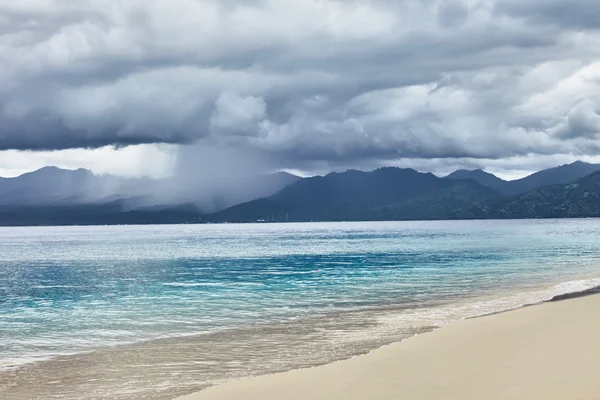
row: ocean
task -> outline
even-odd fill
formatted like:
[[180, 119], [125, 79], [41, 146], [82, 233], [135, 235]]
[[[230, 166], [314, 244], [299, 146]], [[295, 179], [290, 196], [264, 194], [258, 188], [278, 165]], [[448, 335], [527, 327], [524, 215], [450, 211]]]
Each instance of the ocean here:
[[600, 220], [591, 219], [574, 220], [464, 221], [145, 226], [61, 227], [0, 228], [0, 399], [170, 399], [231, 379], [318, 365], [367, 353], [373, 349], [426, 332], [453, 321], [506, 310], [551, 299], [558, 294], [582, 291], [600, 285]]

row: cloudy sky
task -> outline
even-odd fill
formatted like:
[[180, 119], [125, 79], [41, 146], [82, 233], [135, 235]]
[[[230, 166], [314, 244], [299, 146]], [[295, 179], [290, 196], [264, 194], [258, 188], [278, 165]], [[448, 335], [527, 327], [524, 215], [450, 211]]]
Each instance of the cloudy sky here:
[[11, 176], [47, 165], [90, 168], [99, 173], [161, 176], [170, 172], [180, 156], [195, 158], [193, 149], [200, 149], [198, 159], [215, 147], [223, 164], [247, 159], [234, 156], [246, 152], [270, 167], [314, 173], [349, 168], [368, 169], [383, 165], [399, 165], [440, 173], [461, 167], [482, 167], [507, 177], [580, 159], [600, 162], [600, 4], [597, 0], [89, 0], [0, 0], [0, 175]]

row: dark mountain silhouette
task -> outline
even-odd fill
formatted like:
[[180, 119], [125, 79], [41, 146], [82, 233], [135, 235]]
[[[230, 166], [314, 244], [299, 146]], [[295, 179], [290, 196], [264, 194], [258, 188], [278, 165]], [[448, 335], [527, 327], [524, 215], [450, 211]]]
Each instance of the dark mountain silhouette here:
[[300, 180], [300, 177], [284, 172], [279, 172], [273, 174], [261, 175], [235, 183], [235, 190], [230, 189], [215, 193], [211, 196], [213, 200], [211, 206], [206, 210], [214, 212], [222, 210], [235, 205], [261, 198], [268, 197], [278, 192], [289, 185]]
[[[106, 175], [96, 175], [86, 169], [68, 170], [52, 167], [47, 167], [13, 178], [0, 178], [0, 205], [22, 205], [40, 206], [98, 204], [109, 203], [116, 200], [121, 200], [128, 210], [136, 208], [187, 203], [193, 203], [195, 198], [178, 199], [167, 196], [163, 200], [161, 195], [167, 190], [178, 184], [175, 180], [170, 183], [169, 179], [155, 180], [145, 178], [139, 179], [129, 179]], [[215, 204], [211, 204], [211, 211], [223, 209], [239, 203], [271, 195], [301, 178], [288, 173], [281, 172], [273, 174], [256, 176], [241, 183], [233, 190], [211, 193], [202, 192], [202, 188], [195, 188], [196, 192], [200, 192], [213, 200]], [[192, 181], [187, 185], [193, 185]]]
[[53, 167], [46, 167], [39, 170], [13, 178], [5, 178], [0, 181], [0, 205], [54, 205], [93, 202], [117, 192], [124, 186], [134, 181], [110, 176], [98, 176], [85, 169], [71, 170], [66, 170]]
[[600, 164], [592, 164], [579, 161], [573, 163], [540, 171], [521, 179], [510, 181], [503, 180], [490, 173], [480, 170], [459, 170], [452, 173], [445, 178], [449, 179], [472, 179], [505, 195], [512, 196], [523, 194], [529, 191], [549, 185], [566, 184], [591, 174], [600, 170]]
[[499, 193], [472, 180], [454, 181], [439, 178], [430, 173], [420, 173], [411, 169], [383, 168], [372, 172], [364, 172], [352, 170], [342, 173], [332, 173], [323, 177], [307, 178], [288, 186], [273, 196], [239, 205], [207, 217], [208, 221], [221, 222], [282, 221], [337, 220], [428, 219], [458, 217], [470, 218], [475, 217], [469, 210], [471, 206], [498, 196]]
[[[67, 170], [54, 167], [47, 167], [13, 178], [0, 178], [0, 225], [116, 224], [171, 223], [199, 222], [207, 201], [197, 203], [192, 199], [163, 196], [176, 182], [168, 179], [159, 180], [143, 179], [128, 179], [107, 175], [98, 176], [87, 170]], [[195, 189], [211, 201], [209, 211], [220, 210], [241, 202], [271, 195], [301, 178], [281, 171], [280, 173], [261, 175], [243, 181], [232, 190], [212, 193], [208, 193], [200, 188]]]
[[[382, 220], [528, 218], [593, 217], [600, 216], [600, 171], [566, 184], [556, 184], [534, 189], [519, 195], [501, 195], [498, 191], [484, 185], [474, 179], [457, 179], [461, 172], [448, 179], [421, 173], [408, 169], [386, 168], [371, 172], [349, 171], [344, 173], [306, 179], [289, 186], [273, 196], [239, 205], [212, 215], [205, 216], [205, 221], [220, 222], [353, 220]], [[540, 184], [546, 180], [565, 180], [594, 169], [593, 164], [575, 163], [544, 171], [519, 181], [512, 181], [524, 186]], [[482, 170], [474, 175], [489, 184], [499, 183]], [[466, 176], [473, 176], [467, 172]]]
[[503, 194], [507, 194], [510, 190], [510, 182], [504, 180], [490, 173], [484, 171], [480, 169], [472, 170], [466, 170], [462, 169], [454, 172], [445, 177], [447, 179], [459, 180], [472, 179], [476, 181], [482, 185], [493, 189]]
[[[273, 182], [270, 188], [275, 194], [236, 205], [209, 215], [193, 202], [154, 204], [144, 195], [126, 197], [118, 193], [99, 198], [99, 196], [85, 197], [82, 193], [99, 185], [96, 176], [85, 170], [67, 171], [49, 168], [17, 178], [0, 179], [0, 193], [12, 195], [13, 203], [0, 202], [0, 225], [57, 225], [142, 224], [228, 222], [335, 221], [520, 218], [600, 217], [600, 171], [563, 184], [548, 185], [516, 195], [508, 195], [485, 185], [499, 184], [498, 180], [483, 171], [459, 171], [448, 178], [439, 178], [429, 173], [420, 173], [412, 169], [382, 168], [371, 172], [349, 171], [302, 179], [285, 173], [259, 177], [255, 180], [246, 180], [243, 185], [252, 186], [254, 182]], [[558, 180], [565, 180], [596, 168], [593, 164], [576, 163], [543, 171], [518, 181], [505, 182], [512, 185], [516, 182], [523, 186]]]
[[572, 163], [540, 171], [524, 178], [510, 182], [514, 193], [523, 193], [549, 185], [556, 185], [567, 184], [576, 180], [582, 178], [600, 170], [600, 164], [592, 164], [579, 161]]
[[592, 217], [600, 217], [600, 172], [596, 172], [585, 177], [564, 185], [552, 185], [533, 190], [515, 199], [509, 201], [493, 214], [505, 218], [569, 218]]

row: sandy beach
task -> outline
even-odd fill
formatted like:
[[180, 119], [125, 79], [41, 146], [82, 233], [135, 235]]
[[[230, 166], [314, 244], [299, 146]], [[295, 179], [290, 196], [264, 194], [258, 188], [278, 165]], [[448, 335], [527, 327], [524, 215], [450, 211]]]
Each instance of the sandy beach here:
[[600, 400], [600, 294], [527, 307], [512, 311], [449, 324], [437, 330], [374, 351], [369, 354], [323, 366], [277, 374], [229, 382], [183, 398], [178, 400], [228, 400], [237, 399], [258, 400], [357, 399], [382, 400], [403, 399], [420, 400], [451, 399], [470, 400], [493, 399]]

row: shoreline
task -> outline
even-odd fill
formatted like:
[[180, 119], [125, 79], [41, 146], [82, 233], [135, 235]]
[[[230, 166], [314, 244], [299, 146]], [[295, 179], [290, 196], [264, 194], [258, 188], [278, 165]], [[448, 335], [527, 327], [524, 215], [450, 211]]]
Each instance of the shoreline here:
[[582, 291], [562, 294], [555, 296], [551, 299], [545, 302], [557, 302], [584, 297], [586, 297], [600, 294], [600, 286], [596, 286]]
[[[298, 371], [317, 369], [352, 361], [356, 359], [362, 359], [371, 355], [444, 329], [449, 326], [465, 321], [485, 319], [491, 316], [509, 314], [524, 308], [534, 308], [540, 305], [570, 301], [577, 298], [593, 296], [600, 293], [599, 277], [581, 276], [582, 279], [564, 281], [532, 291], [516, 292], [518, 294], [538, 295], [530, 298], [531, 302], [485, 314], [481, 314], [465, 317], [427, 328], [407, 336], [398, 335], [395, 339], [367, 348], [352, 355], [344, 356], [321, 363], [298, 363], [274, 371], [269, 369], [267, 361], [269, 357], [263, 358], [263, 364], [255, 364], [252, 368], [256, 368], [253, 375], [248, 368], [245, 375], [231, 376], [215, 380], [203, 386], [198, 384], [199, 375], [194, 366], [200, 360], [191, 353], [181, 354], [169, 362], [184, 362], [190, 365], [181, 374], [181, 379], [187, 383], [183, 385], [173, 384], [171, 397], [166, 393], [155, 393], [158, 399], [172, 399], [176, 396], [189, 396], [175, 399], [195, 400], [197, 395], [199, 400], [203, 399], [206, 392], [218, 388], [220, 384], [229, 385], [240, 381], [231, 379], [242, 379], [246, 381], [284, 374], [292, 374]], [[169, 338], [146, 341], [129, 345], [117, 345], [113, 347], [104, 349], [100, 352], [94, 351], [68, 355], [24, 365], [24, 369], [19, 368], [6, 370], [4, 374], [0, 374], [0, 393], [9, 388], [2, 385], [11, 382], [11, 376], [34, 377], [40, 374], [46, 375], [48, 368], [59, 367], [62, 372], [56, 376], [52, 373], [46, 380], [49, 385], [55, 376], [56, 380], [67, 379], [71, 373], [79, 373], [73, 368], [80, 364], [94, 363], [99, 365], [118, 360], [125, 362], [128, 358], [149, 357], [148, 361], [165, 349], [164, 345], [188, 346], [197, 347], [199, 343], [195, 341], [199, 336], [185, 336], [178, 338]], [[487, 305], [495, 300], [511, 298], [515, 293], [506, 297], [499, 297], [494, 296], [482, 298], [475, 302], [457, 303], [453, 305], [460, 309], [460, 305], [475, 306], [475, 310], [482, 305]], [[136, 373], [130, 372], [134, 376], [144, 376], [151, 371], [150, 364], [141, 369], [141, 364]], [[573, 284], [580, 285], [585, 284], [576, 291], [572, 291], [551, 295], [551, 291], [573, 289]], [[60, 394], [54, 388], [49, 387], [37, 393], [53, 393]], [[7, 393], [18, 394], [16, 398], [22, 398], [24, 392], [10, 389]], [[309, 349], [305, 348], [303, 350], [295, 349], [299, 356]], [[30, 381], [27, 385], [34, 389], [34, 381]], [[127, 398], [123, 392], [117, 392], [124, 396], [118, 398]], [[323, 349], [326, 349], [327, 344], [322, 343]], [[151, 388], [147, 393], [153, 396]], [[396, 309], [390, 307], [390, 312]], [[230, 344], [234, 349], [236, 344]], [[137, 350], [143, 350], [142, 355]], [[508, 304], [501, 302], [504, 307]], [[560, 287], [566, 283], [567, 287]]]
[[54, 224], [26, 224], [0, 225], [0, 228], [34, 228], [77, 227], [137, 227], [160, 226], [192, 226], [215, 225], [263, 225], [286, 224], [308, 224], [331, 223], [391, 223], [414, 222], [462, 222], [483, 221], [487, 222], [502, 221], [530, 221], [573, 220], [599, 220], [600, 216], [537, 217], [509, 217], [503, 218], [497, 216], [489, 218], [459, 218], [437, 219], [400, 219], [396, 220], [390, 219], [376, 220], [378, 219], [368, 220], [309, 220], [287, 221], [264, 221], [212, 222], [205, 221], [199, 222], [164, 222], [156, 221], [145, 223], [108, 223]]
[[222, 400], [243, 398], [252, 400], [344, 398], [349, 399], [394, 399], [399, 398], [422, 399], [524, 399], [543, 398], [547, 400], [592, 399], [600, 397], [600, 345], [595, 342], [600, 330], [600, 286], [581, 291], [554, 296], [552, 299], [514, 309], [453, 322], [436, 329], [374, 350], [366, 354], [324, 365], [226, 382], [175, 400]]
[[[34, 360], [22, 362], [0, 368], [0, 373], [14, 371], [19, 368], [57, 360], [62, 361], [72, 357], [94, 353], [105, 350], [117, 350], [135, 346], [142, 346], [146, 344], [159, 344], [176, 340], [190, 340], [213, 335], [230, 334], [240, 328], [227, 328], [218, 330], [194, 334], [185, 334], [145, 339], [113, 344], [97, 348], [90, 348], [61, 354], [45, 356]], [[366, 355], [378, 348], [400, 343], [413, 337], [434, 331], [446, 325], [458, 322], [462, 320], [475, 319], [513, 311], [525, 307], [535, 306], [541, 304], [600, 294], [600, 285], [576, 291], [557, 294], [549, 298], [541, 300], [534, 300], [529, 303], [524, 303], [508, 308], [487, 313], [470, 316], [437, 325], [427, 325], [425, 330], [399, 340], [383, 344], [379, 347], [373, 348], [366, 352], [350, 356], [352, 358]], [[453, 307], [491, 301], [498, 299], [509, 298], [517, 294], [529, 294], [540, 293], [547, 290], [551, 290], [564, 283], [578, 283], [593, 280], [600, 280], [600, 275], [573, 276], [568, 281], [558, 281], [538, 287], [533, 290], [518, 291], [510, 293], [504, 293], [469, 299], [465, 302], [451, 303], [447, 306]], [[334, 313], [318, 315], [312, 318], [318, 319], [350, 314], [387, 311], [395, 312], [399, 310], [405, 311], [415, 309], [401, 305], [387, 305], [379, 307], [368, 307], [359, 309], [341, 310]], [[251, 329], [267, 327], [274, 324], [265, 323], [250, 326], [245, 329]], [[313, 365], [316, 367], [347, 360], [343, 358], [322, 364]], [[274, 323], [278, 326], [287, 325], [291, 321]], [[445, 305], [439, 308], [444, 309]]]

